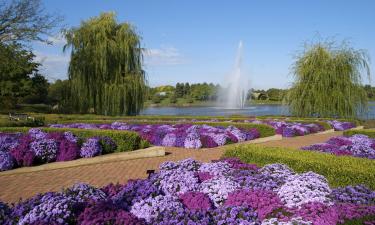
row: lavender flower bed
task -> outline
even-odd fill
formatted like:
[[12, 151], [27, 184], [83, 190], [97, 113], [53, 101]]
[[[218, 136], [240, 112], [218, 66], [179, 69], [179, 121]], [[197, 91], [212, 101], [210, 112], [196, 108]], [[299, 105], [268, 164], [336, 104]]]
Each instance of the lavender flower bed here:
[[77, 137], [72, 132], [55, 132], [47, 133], [37, 128], [32, 128], [26, 133], [0, 133], [0, 171], [9, 170], [18, 167], [30, 166], [59, 161], [68, 161], [83, 157], [84, 158], [93, 157], [102, 154], [103, 148], [108, 152], [113, 152], [116, 148], [116, 143], [108, 137], [92, 137], [85, 140]]
[[292, 122], [273, 120], [245, 120], [245, 122], [260, 124], [266, 124], [271, 126], [275, 129], [276, 133], [281, 135], [284, 137], [304, 136], [313, 133], [318, 133], [316, 132], [324, 131], [324, 129], [320, 124], [312, 123], [302, 123]]
[[194, 149], [205, 148], [210, 148], [224, 145], [228, 143], [236, 143], [255, 139], [260, 137], [259, 132], [255, 129], [239, 129], [233, 126], [226, 127], [216, 127], [205, 125], [178, 124], [174, 125], [160, 124], [146, 125], [129, 124], [120, 122], [115, 122], [111, 124], [87, 124], [83, 123], [65, 124], [56, 124], [50, 125], [50, 127], [57, 128], [69, 128], [92, 129], [106, 129], [121, 130], [136, 131], [144, 139], [148, 141], [153, 145], [175, 147], [181, 147]]
[[366, 224], [370, 224], [371, 220], [375, 220], [375, 192], [362, 185], [331, 189], [324, 176], [311, 172], [298, 174], [283, 164], [272, 164], [259, 168], [254, 165], [243, 163], [236, 159], [230, 159], [209, 163], [202, 163], [189, 159], [178, 162], [166, 162], [160, 165], [160, 171], [144, 180], [133, 180], [124, 185], [109, 185], [100, 189], [84, 184], [77, 184], [70, 188], [56, 193], [52, 192], [36, 196], [11, 207], [0, 202], [0, 224], [160, 224], [256, 224], [260, 225], [283, 224], [297, 224], [334, 225], [357, 219], [367, 220]]
[[357, 126], [353, 123], [349, 122], [338, 121], [335, 120], [331, 121], [325, 121], [330, 124], [335, 131], [342, 131], [350, 129], [355, 127]]
[[375, 139], [369, 137], [361, 134], [357, 134], [350, 137], [341, 136], [337, 137], [330, 138], [326, 143], [321, 143], [315, 144], [308, 146], [302, 147], [303, 150], [308, 150], [325, 152], [330, 153], [337, 155], [347, 155], [364, 158], [375, 159]]

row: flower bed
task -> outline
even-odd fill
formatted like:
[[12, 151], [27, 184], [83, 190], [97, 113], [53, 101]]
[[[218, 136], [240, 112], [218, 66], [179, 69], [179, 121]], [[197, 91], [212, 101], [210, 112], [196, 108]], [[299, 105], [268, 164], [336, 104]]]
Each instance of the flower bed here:
[[266, 124], [272, 126], [275, 130], [277, 134], [281, 134], [284, 138], [285, 137], [304, 136], [312, 133], [316, 133], [325, 130], [323, 126], [321, 124], [315, 123], [309, 123], [293, 122], [274, 120], [245, 120], [245, 122], [260, 124]]
[[313, 171], [326, 177], [332, 187], [338, 187], [357, 184], [364, 184], [373, 189], [375, 189], [375, 167], [375, 161], [366, 158], [350, 157], [340, 157], [330, 154], [325, 154], [315, 151], [307, 151], [281, 147], [270, 147], [258, 145], [241, 145], [227, 148], [224, 154], [225, 157], [239, 157], [243, 162], [252, 163], [262, 166], [263, 165], [275, 163], [282, 163], [287, 165], [294, 170], [300, 172]]
[[0, 133], [0, 171], [9, 170], [18, 167], [30, 166], [59, 161], [68, 161], [80, 158], [88, 158], [103, 154], [114, 152], [118, 146], [110, 137], [104, 136], [95, 136], [87, 138], [81, 138], [68, 131], [64, 132], [44, 132], [37, 128], [32, 128], [26, 133]]
[[137, 132], [142, 138], [148, 141], [153, 145], [175, 147], [180, 147], [196, 149], [201, 148], [210, 148], [224, 145], [230, 143], [236, 143], [254, 139], [260, 137], [260, 134], [257, 129], [253, 128], [247, 129], [240, 129], [233, 126], [224, 127], [218, 126], [217, 127], [206, 125], [178, 124], [131, 124], [119, 122], [115, 122], [111, 124], [90, 124], [84, 123], [62, 124], [58, 124], [50, 125], [50, 127], [57, 128], [69, 128], [92, 129], [102, 129], [125, 130]]
[[342, 121], [333, 120], [328, 120], [327, 123], [329, 123], [335, 131], [343, 131], [348, 130], [355, 127], [357, 126], [354, 124], [355, 123]]
[[347, 155], [364, 158], [375, 159], [375, 139], [369, 137], [365, 135], [360, 134], [356, 134], [349, 137], [339, 136], [341, 137], [334, 137], [330, 139], [325, 143], [321, 143], [315, 144], [308, 146], [303, 147], [302, 150], [308, 150], [324, 152], [331, 153], [337, 155]]
[[4, 203], [0, 203], [0, 223], [19, 224], [169, 224], [260, 224], [264, 225], [279, 224], [302, 224], [333, 225], [355, 220], [359, 225], [375, 219], [375, 192], [362, 185], [331, 189], [324, 176], [311, 172], [298, 174], [283, 164], [270, 164], [260, 168], [251, 164], [247, 164], [233, 158], [210, 163], [202, 163], [189, 159], [178, 162], [166, 162], [160, 165], [160, 171], [144, 180], [133, 180], [124, 185], [109, 185], [100, 189], [84, 184], [77, 184], [60, 192], [51, 192], [39, 195], [10, 207]]

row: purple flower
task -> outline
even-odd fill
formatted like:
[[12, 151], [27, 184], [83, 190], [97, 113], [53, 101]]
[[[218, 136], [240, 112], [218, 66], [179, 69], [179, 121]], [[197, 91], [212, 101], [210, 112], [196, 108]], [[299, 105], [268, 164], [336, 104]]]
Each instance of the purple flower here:
[[334, 120], [332, 121], [327, 121], [332, 127], [333, 128], [335, 129], [333, 130], [340, 131], [347, 130], [355, 127], [355, 124], [348, 122], [343, 122]]
[[77, 143], [78, 139], [72, 132], [68, 131], [67, 131], [63, 133], [65, 134], [64, 135], [65, 139], [69, 141], [70, 142], [72, 142]]
[[285, 204], [288, 207], [299, 207], [305, 203], [314, 202], [319, 202], [327, 204], [331, 204], [331, 201], [329, 197], [331, 190], [328, 185], [326, 178], [318, 174], [311, 172], [289, 176], [285, 184], [281, 186], [277, 193], [280, 198]]
[[210, 179], [205, 181], [201, 183], [200, 191], [208, 195], [209, 197], [216, 207], [218, 207], [224, 203], [224, 202], [227, 198], [229, 193], [233, 192], [239, 188], [239, 184], [232, 180], [232, 179], [224, 177], [218, 177], [215, 179]]
[[37, 139], [43, 139], [47, 137], [47, 133], [43, 132], [41, 129], [37, 128], [32, 128], [30, 129], [29, 129], [28, 133], [32, 138]]
[[101, 201], [99, 202], [90, 202], [83, 212], [80, 215], [78, 219], [79, 224], [83, 225], [102, 224], [125, 225], [140, 225], [145, 224], [144, 221], [137, 218], [130, 213], [124, 210], [119, 208], [110, 201]]
[[304, 221], [310, 221], [314, 224], [325, 225], [335, 225], [339, 223], [339, 214], [336, 209], [335, 207], [331, 207], [327, 205], [320, 202], [309, 202], [311, 203], [302, 204], [298, 210], [296, 210], [294, 215], [303, 218]]
[[8, 206], [8, 205], [0, 201], [0, 224], [6, 224], [6, 223], [10, 218], [11, 210]]
[[202, 147], [202, 143], [201, 143], [199, 134], [195, 131], [191, 131], [193, 132], [188, 133], [185, 139], [184, 143], [184, 147], [187, 148], [197, 149]]
[[61, 141], [59, 146], [59, 150], [57, 154], [56, 161], [68, 161], [76, 159], [80, 157], [80, 150], [78, 144], [75, 142], [73, 142], [68, 140], [65, 140]]
[[47, 196], [42, 196], [41, 203], [32, 208], [25, 216], [21, 218], [18, 224], [21, 225], [32, 224], [36, 223], [53, 224], [68, 224], [73, 222], [76, 216], [73, 211], [76, 203], [72, 198], [59, 194], [61, 195]]
[[282, 132], [282, 136], [285, 137], [292, 137], [296, 136], [296, 132], [295, 129], [294, 129], [291, 127], [285, 127]]
[[264, 219], [270, 215], [277, 210], [282, 208], [283, 205], [279, 197], [275, 193], [270, 191], [250, 190], [240, 190], [233, 192], [228, 195], [228, 199], [225, 202], [225, 206], [246, 206], [250, 207], [256, 211], [259, 218]]
[[13, 134], [1, 133], [0, 131], [0, 151], [8, 152], [11, 149], [17, 146], [18, 144], [18, 140], [22, 134], [20, 133]]
[[161, 194], [157, 186], [155, 186], [152, 180], [130, 180], [119, 192], [112, 197], [112, 200], [123, 208], [127, 210], [129, 210], [132, 205], [137, 202], [139, 202], [148, 198], [149, 197], [155, 197]]
[[214, 224], [220, 224], [247, 225], [260, 224], [260, 222], [257, 216], [257, 213], [251, 208], [244, 206], [224, 206], [226, 207], [221, 207], [214, 210], [212, 213]]
[[148, 222], [150, 222], [154, 219], [155, 219], [161, 214], [168, 210], [175, 211], [182, 210], [184, 206], [180, 203], [176, 197], [158, 195], [158, 196], [154, 197], [150, 197], [144, 200], [135, 203], [131, 208], [130, 212], [138, 218], [143, 219], [144, 219]]
[[0, 151], [0, 171], [4, 171], [12, 169], [14, 165], [14, 160], [11, 154], [7, 152]]
[[158, 177], [160, 189], [167, 195], [176, 195], [184, 193], [190, 191], [194, 191], [198, 189], [198, 185], [199, 181], [197, 176], [196, 176], [194, 172], [185, 170], [181, 168], [177, 168], [179, 169], [171, 170], [163, 170], [159, 172], [157, 177]]
[[98, 138], [88, 138], [83, 144], [81, 149], [80, 152], [80, 156], [84, 158], [88, 158], [96, 156], [101, 154], [102, 153], [102, 149]]
[[187, 193], [180, 194], [179, 197], [182, 202], [184, 205], [186, 207], [191, 210], [201, 210], [206, 211], [212, 208], [212, 204], [208, 196], [203, 193], [199, 192], [185, 192]]
[[30, 144], [33, 140], [32, 139], [29, 135], [24, 135], [19, 139], [19, 143], [17, 146], [10, 150], [11, 155], [12, 155], [16, 162], [18, 166], [32, 166], [35, 158], [35, 153], [30, 148]]
[[309, 150], [325, 152], [330, 153], [337, 155], [349, 155], [358, 157], [362, 157], [371, 159], [375, 159], [374, 140], [365, 135], [356, 134], [350, 137], [336, 137], [332, 138], [325, 143], [314, 144], [309, 146], [302, 147], [301, 150]]
[[375, 204], [375, 191], [373, 191], [362, 185], [358, 185], [356, 186], [348, 186], [346, 187], [333, 189], [331, 195], [333, 199], [337, 202], [343, 203], [364, 204]]
[[50, 162], [55, 161], [58, 149], [57, 142], [53, 139], [38, 139], [30, 143], [30, 148], [35, 154], [35, 156], [43, 162]]
[[103, 191], [99, 189], [84, 183], [76, 183], [70, 188], [69, 188], [64, 191], [65, 195], [69, 196], [78, 202], [85, 202], [90, 200], [97, 201], [103, 200], [106, 199], [106, 195]]
[[183, 208], [178, 208], [177, 210], [171, 209], [169, 209], [165, 211], [157, 217], [153, 219], [151, 224], [160, 225], [173, 225], [177, 224], [200, 225], [209, 225], [213, 224], [211, 217], [209, 213], [205, 211], [201, 211], [191, 210]]

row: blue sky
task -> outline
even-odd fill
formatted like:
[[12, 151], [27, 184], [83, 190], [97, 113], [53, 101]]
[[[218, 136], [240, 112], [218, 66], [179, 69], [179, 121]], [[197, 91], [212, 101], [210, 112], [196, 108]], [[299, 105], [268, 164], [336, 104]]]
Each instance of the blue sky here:
[[[136, 26], [139, 33], [142, 37], [142, 45], [149, 50], [145, 57], [145, 67], [150, 85], [154, 86], [179, 82], [209, 82], [225, 84], [225, 77], [229, 75], [233, 68], [237, 47], [240, 40], [244, 42], [244, 74], [250, 81], [253, 88], [288, 87], [292, 80], [290, 70], [295, 54], [302, 49], [304, 42], [311, 40], [316, 40], [318, 36], [325, 38], [334, 38], [338, 40], [349, 40], [355, 48], [366, 49], [371, 57], [375, 58], [375, 1], [354, 0], [350, 1], [342, 0], [316, 0], [312, 1], [290, 0], [279, 1], [275, 0], [242, 1], [196, 0], [183, 1], [161, 0], [157, 1], [143, 0], [124, 1], [116, 0], [66, 0], [62, 1], [50, 0], [43, 0], [47, 11], [61, 13], [65, 18], [66, 27], [78, 26], [81, 20], [96, 16], [105, 11], [115, 11], [120, 22], [127, 21]], [[33, 47], [37, 55], [37, 59], [43, 63], [43, 71], [51, 80], [67, 77], [66, 69], [69, 62], [69, 54], [62, 54], [63, 40], [56, 38], [54, 46], [47, 46], [36, 43]], [[372, 63], [371, 69], [375, 72], [375, 67]]]

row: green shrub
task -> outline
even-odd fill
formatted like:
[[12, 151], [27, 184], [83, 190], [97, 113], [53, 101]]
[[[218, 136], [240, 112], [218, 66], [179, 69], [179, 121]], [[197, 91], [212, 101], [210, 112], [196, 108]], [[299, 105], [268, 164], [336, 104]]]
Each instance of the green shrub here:
[[12, 121], [7, 119], [3, 120], [0, 121], [0, 127], [33, 127], [44, 126], [45, 124], [45, 118], [43, 117], [34, 117], [34, 120], [30, 119], [17, 121]]
[[[142, 148], [149, 147], [149, 143], [141, 138], [136, 132], [126, 131], [109, 130], [89, 129], [91, 130], [86, 129], [64, 128], [40, 128], [46, 132], [61, 132], [70, 131], [77, 136], [83, 138], [87, 138], [97, 136], [101, 137], [105, 137], [105, 136], [109, 137], [116, 142], [117, 146], [116, 152], [130, 151]], [[0, 127], [0, 132], [26, 132], [30, 129], [26, 127]]]
[[369, 136], [371, 138], [375, 138], [375, 130], [371, 129], [361, 129], [359, 130], [350, 130], [344, 131], [344, 135], [347, 136], [351, 136], [357, 134], [361, 134]]
[[298, 172], [303, 172], [312, 171], [325, 176], [328, 180], [331, 186], [335, 187], [359, 184], [364, 184], [373, 189], [375, 189], [375, 160], [358, 158], [347, 156], [335, 156], [330, 154], [284, 148], [272, 147], [268, 147], [257, 145], [240, 145], [235, 147], [228, 147], [223, 157], [237, 157], [248, 163], [253, 163], [263, 167], [265, 164], [282, 163], [287, 165], [291, 168]]

